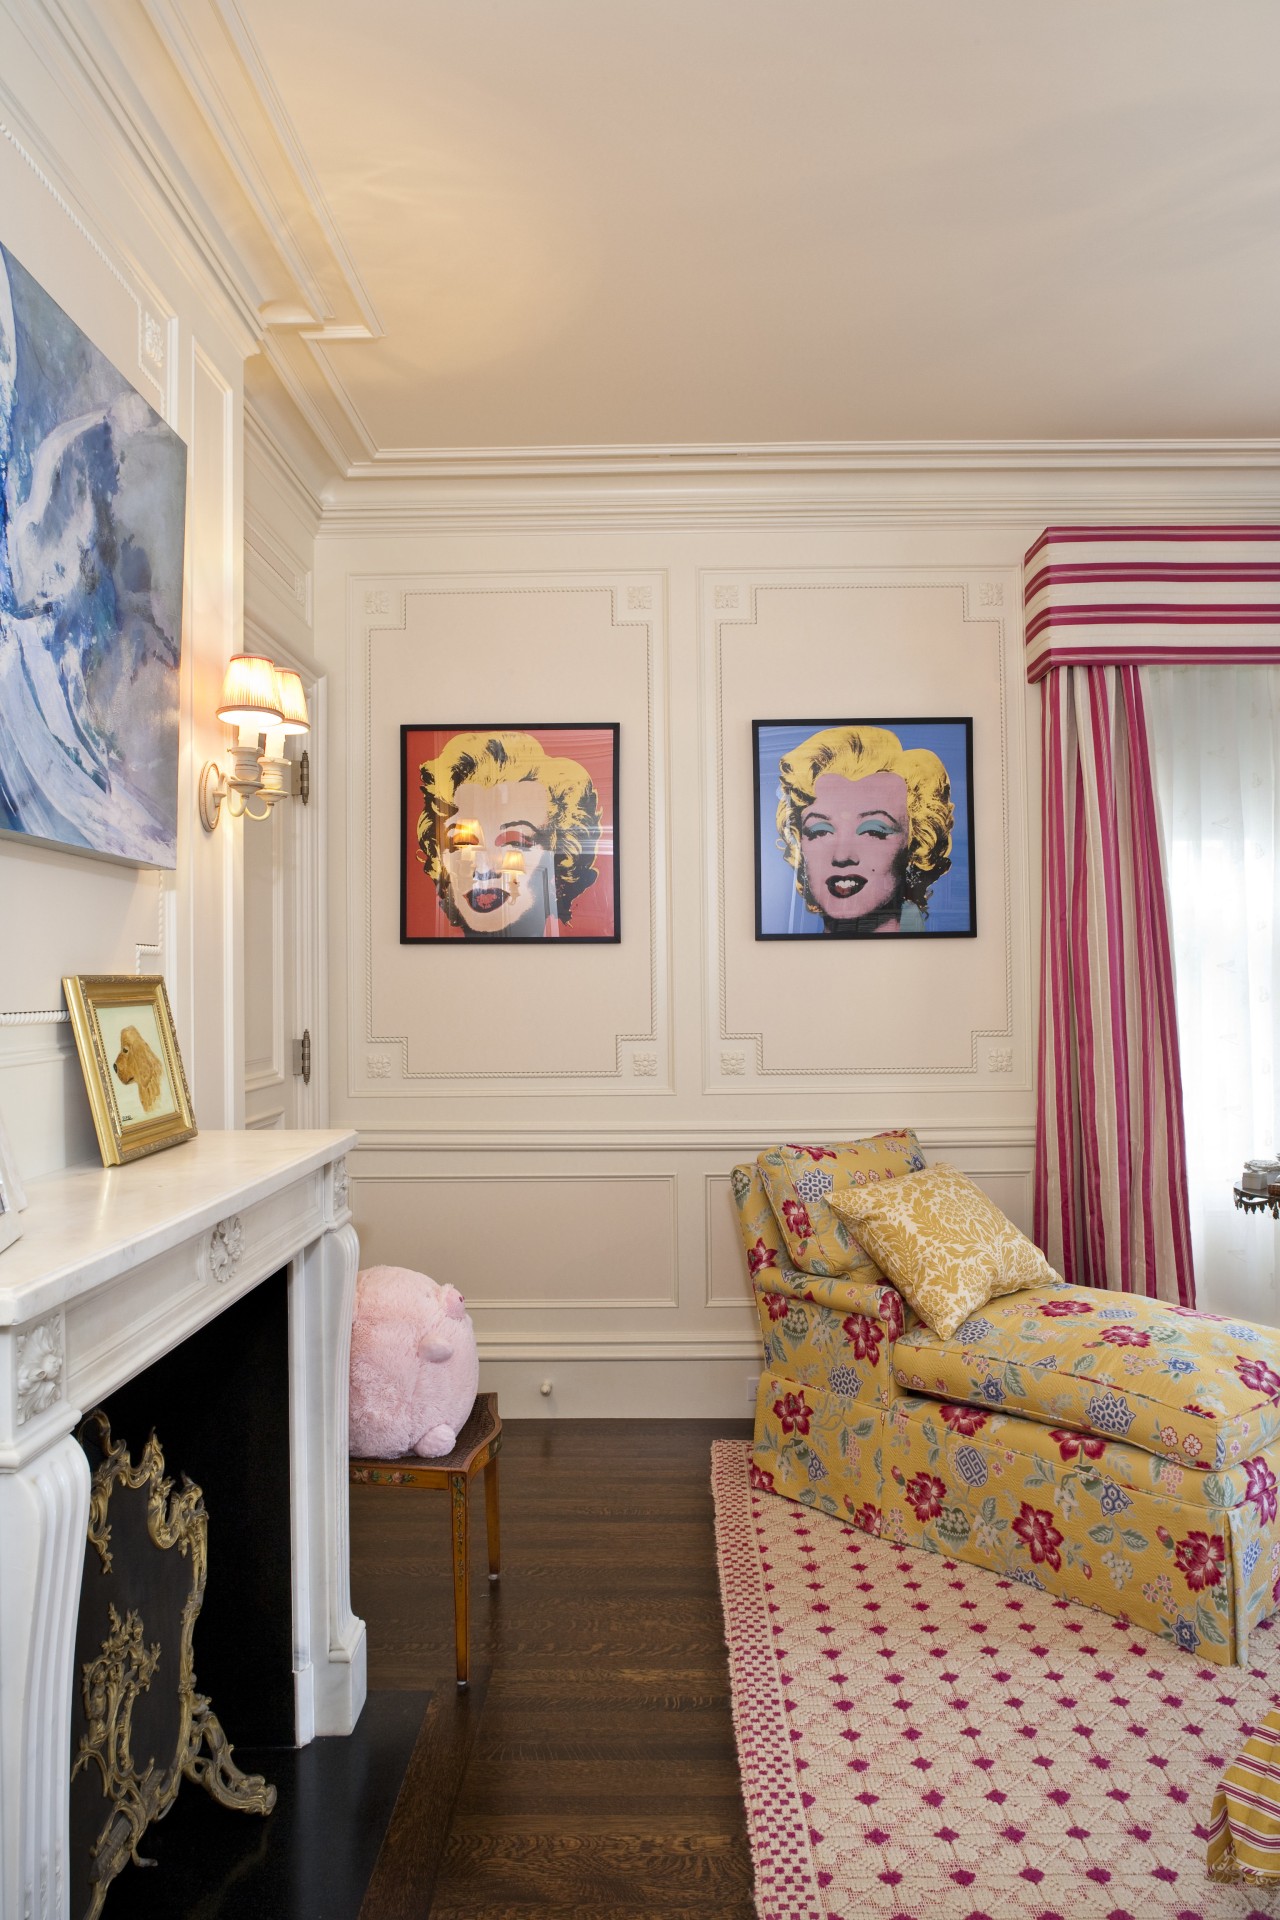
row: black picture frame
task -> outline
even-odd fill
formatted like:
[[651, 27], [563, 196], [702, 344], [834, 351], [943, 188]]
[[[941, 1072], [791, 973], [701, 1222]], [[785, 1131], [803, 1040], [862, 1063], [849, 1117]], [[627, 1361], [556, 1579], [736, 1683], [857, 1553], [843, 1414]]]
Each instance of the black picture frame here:
[[[407, 722], [400, 727], [400, 944], [617, 944], [621, 939], [618, 831], [620, 723], [534, 723], [445, 725]], [[512, 792], [528, 782], [529, 804], [514, 808]], [[468, 789], [469, 814], [453, 803], [464, 787]]]
[[[977, 933], [976, 858], [974, 821], [972, 716], [912, 716], [752, 721], [752, 758], [754, 782], [755, 934], [756, 940], [973, 938]], [[897, 868], [897, 882], [877, 850], [894, 838], [895, 804], [854, 815], [836, 796], [831, 818], [794, 797], [811, 783], [815, 760], [831, 755], [830, 773], [851, 784], [856, 776], [839, 772], [850, 761], [838, 736], [868, 731], [892, 737], [898, 751], [878, 737], [862, 743], [867, 750], [851, 762], [873, 772], [905, 773], [895, 764], [903, 755], [922, 749], [940, 761], [948, 779], [952, 817], [944, 872], [928, 879], [927, 847], [933, 842], [933, 863], [939, 861], [940, 801], [926, 762], [908, 762], [919, 797], [916, 814], [926, 862]], [[809, 871], [838, 840], [843, 848], [832, 872], [815, 882]], [[784, 785], [779, 763], [807, 745], [809, 749], [794, 766], [794, 790]], [[793, 791], [785, 835], [777, 817], [785, 791]], [[822, 820], [822, 831], [808, 838], [802, 831], [801, 817]], [[804, 846], [815, 849], [805, 865]], [[910, 845], [911, 822], [903, 822]], [[815, 743], [815, 735], [834, 736]]]

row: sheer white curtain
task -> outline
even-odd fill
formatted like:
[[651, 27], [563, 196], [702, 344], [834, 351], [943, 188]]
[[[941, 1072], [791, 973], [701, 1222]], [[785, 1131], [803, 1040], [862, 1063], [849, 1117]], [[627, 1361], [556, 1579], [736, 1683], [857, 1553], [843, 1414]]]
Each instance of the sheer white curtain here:
[[1198, 1302], [1202, 1308], [1280, 1324], [1280, 1222], [1235, 1210], [1232, 1191], [1245, 1158], [1280, 1151], [1280, 927], [1277, 923], [1280, 868], [1280, 667], [1146, 667], [1143, 686], [1165, 845], [1184, 1098], [1190, 1208]]

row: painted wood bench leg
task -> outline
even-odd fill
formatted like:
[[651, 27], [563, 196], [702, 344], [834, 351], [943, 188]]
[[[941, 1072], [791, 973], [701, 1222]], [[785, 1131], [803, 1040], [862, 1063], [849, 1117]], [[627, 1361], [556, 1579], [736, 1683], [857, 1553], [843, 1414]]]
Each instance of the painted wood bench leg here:
[[484, 1468], [484, 1485], [488, 1554], [489, 1582], [497, 1582], [500, 1572], [500, 1534], [499, 1511], [498, 1461], [496, 1456], [490, 1458]]
[[453, 1581], [457, 1686], [464, 1689], [469, 1683], [469, 1593], [468, 1512], [468, 1477], [464, 1471], [450, 1476], [453, 1553]]

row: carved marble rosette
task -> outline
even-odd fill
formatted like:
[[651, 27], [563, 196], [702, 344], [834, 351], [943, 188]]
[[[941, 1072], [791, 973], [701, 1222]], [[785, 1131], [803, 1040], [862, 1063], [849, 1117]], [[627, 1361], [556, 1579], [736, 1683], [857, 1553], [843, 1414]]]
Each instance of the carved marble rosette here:
[[46, 1411], [61, 1397], [64, 1366], [64, 1347], [62, 1323], [59, 1315], [53, 1315], [24, 1332], [18, 1334], [16, 1342], [16, 1419], [19, 1427]]
[[244, 1250], [244, 1230], [240, 1216], [232, 1216], [219, 1222], [209, 1236], [208, 1259], [210, 1272], [215, 1282], [225, 1284], [234, 1278]]

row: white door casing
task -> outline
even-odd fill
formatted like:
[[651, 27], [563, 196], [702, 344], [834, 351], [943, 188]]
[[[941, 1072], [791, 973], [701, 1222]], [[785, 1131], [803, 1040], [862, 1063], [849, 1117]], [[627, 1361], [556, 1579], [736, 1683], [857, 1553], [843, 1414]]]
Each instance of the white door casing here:
[[[247, 819], [239, 829], [243, 834], [243, 1034], [244, 1123], [247, 1129], [290, 1129], [317, 1126], [326, 1110], [322, 1053], [324, 1036], [323, 811], [316, 788], [323, 728], [324, 682], [312, 665], [270, 634], [256, 634], [246, 642], [301, 675], [307, 696], [312, 731], [286, 740], [286, 752], [294, 767], [292, 799], [277, 803], [267, 820]], [[298, 1044], [309, 1035], [309, 1078], [297, 1072]], [[300, 798], [300, 770], [305, 751], [310, 799]]]

